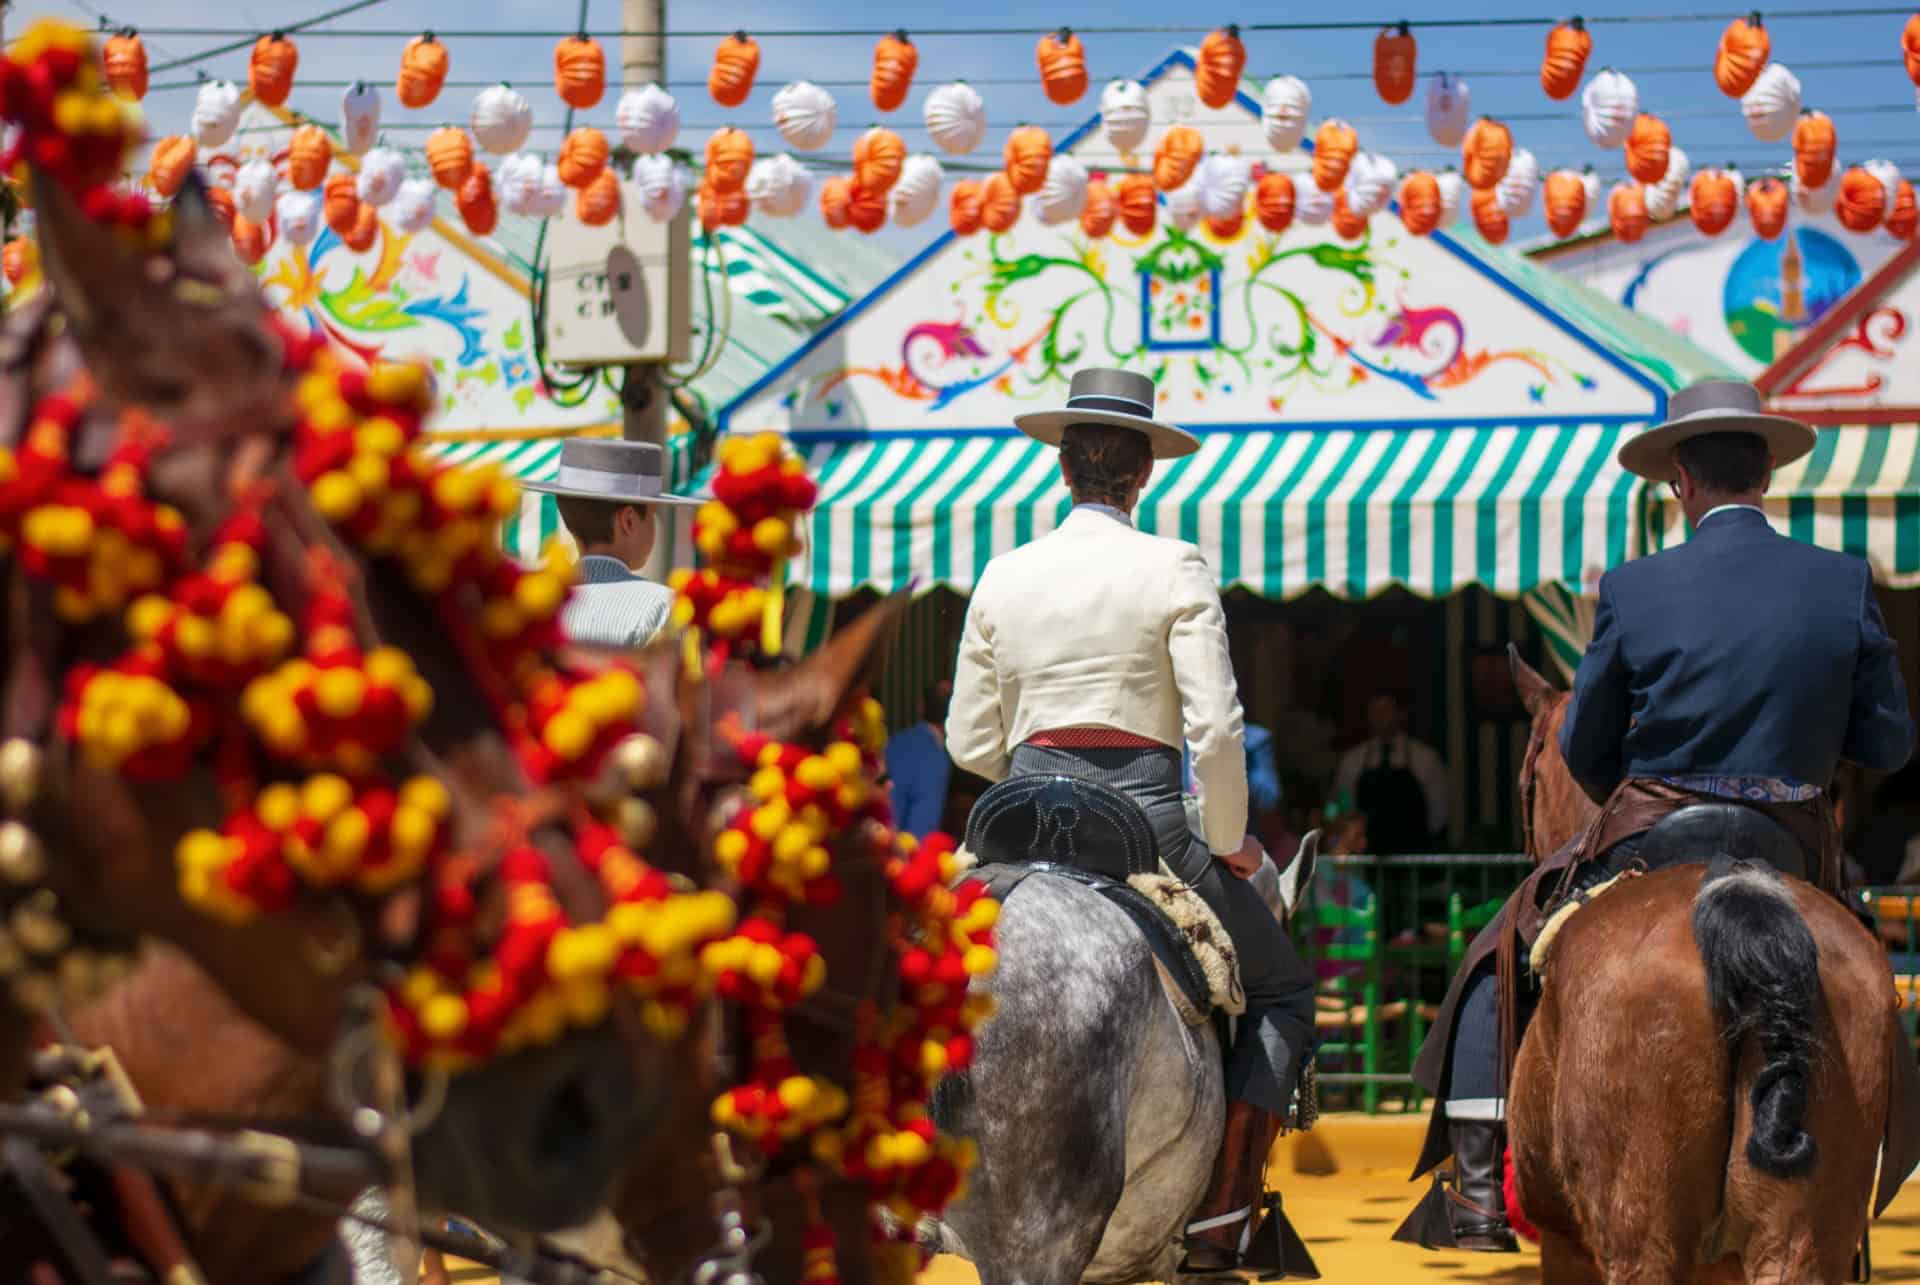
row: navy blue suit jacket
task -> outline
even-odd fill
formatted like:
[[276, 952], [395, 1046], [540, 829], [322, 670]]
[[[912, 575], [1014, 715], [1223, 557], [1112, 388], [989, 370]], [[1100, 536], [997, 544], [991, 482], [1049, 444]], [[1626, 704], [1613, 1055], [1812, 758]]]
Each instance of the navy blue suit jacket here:
[[1606, 794], [1628, 776], [1707, 775], [1773, 778], [1827, 789], [1841, 758], [1877, 771], [1893, 771], [1908, 761], [1915, 735], [1894, 644], [1885, 631], [1866, 561], [1782, 537], [1753, 509], [1733, 509], [1708, 516], [1686, 544], [1614, 568], [1602, 578], [1593, 639], [1578, 668], [1572, 707], [1561, 731], [1561, 748], [1574, 777], [1591, 793]]

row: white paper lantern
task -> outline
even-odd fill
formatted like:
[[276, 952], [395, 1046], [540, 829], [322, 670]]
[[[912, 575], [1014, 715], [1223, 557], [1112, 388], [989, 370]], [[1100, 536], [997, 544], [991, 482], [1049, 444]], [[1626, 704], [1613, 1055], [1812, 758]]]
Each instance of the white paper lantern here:
[[984, 101], [976, 90], [964, 82], [954, 81], [938, 87], [929, 94], [923, 108], [924, 120], [930, 135], [938, 146], [950, 154], [967, 154], [980, 146], [987, 132], [987, 119]]
[[516, 216], [533, 217], [539, 200], [543, 166], [542, 158], [536, 153], [518, 152], [500, 162], [494, 172], [494, 185], [503, 209]]
[[485, 151], [503, 156], [516, 152], [524, 145], [531, 131], [533, 119], [531, 106], [525, 97], [504, 82], [479, 91], [475, 98], [470, 115], [470, 124], [476, 140]]
[[1268, 145], [1276, 152], [1285, 153], [1294, 150], [1305, 136], [1311, 109], [1311, 92], [1304, 82], [1292, 75], [1280, 75], [1269, 81], [1263, 94], [1262, 125]]
[[1438, 227], [1443, 229], [1451, 226], [1457, 219], [1461, 209], [1468, 199], [1466, 185], [1463, 177], [1456, 169], [1448, 168], [1435, 176], [1440, 195], [1440, 216]]
[[377, 88], [364, 82], [357, 81], [343, 92], [341, 103], [341, 131], [346, 151], [357, 156], [365, 154], [373, 145], [378, 132], [381, 114], [381, 99]]
[[1440, 72], [1430, 80], [1425, 109], [1426, 123], [1431, 139], [1448, 148], [1460, 146], [1470, 125], [1470, 90], [1466, 80]]
[[1762, 142], [1780, 142], [1790, 136], [1799, 117], [1801, 106], [1801, 85], [1797, 77], [1786, 67], [1778, 63], [1768, 63], [1741, 101], [1742, 112], [1753, 135]]
[[1348, 207], [1357, 215], [1368, 217], [1386, 207], [1398, 183], [1399, 173], [1394, 163], [1385, 157], [1362, 149], [1353, 156], [1344, 184]]
[[1077, 218], [1085, 205], [1090, 175], [1084, 165], [1072, 156], [1062, 154], [1052, 157], [1043, 186], [1035, 196], [1034, 210], [1039, 220], [1045, 225], [1057, 225]]
[[1581, 97], [1583, 126], [1588, 137], [1598, 147], [1609, 151], [1624, 145], [1639, 110], [1638, 89], [1627, 76], [1610, 68], [1604, 68], [1586, 84]]
[[1495, 201], [1510, 219], [1518, 219], [1532, 210], [1541, 182], [1541, 174], [1537, 160], [1530, 150], [1517, 147], [1512, 153], [1507, 172], [1495, 186]]
[[1103, 134], [1110, 145], [1119, 153], [1125, 154], [1135, 152], [1145, 140], [1152, 123], [1150, 100], [1146, 90], [1137, 80], [1120, 79], [1110, 82], [1102, 92], [1100, 107]]
[[363, 159], [357, 181], [357, 191], [362, 200], [376, 207], [385, 206], [393, 199], [407, 175], [406, 158], [398, 151], [389, 147], [377, 147], [370, 150]]
[[1314, 182], [1295, 181], [1295, 221], [1306, 226], [1323, 226], [1332, 218], [1334, 207], [1334, 193], [1320, 189]]
[[649, 217], [659, 222], [670, 221], [684, 205], [687, 191], [687, 178], [681, 167], [668, 156], [649, 155], [636, 158], [633, 168], [633, 181], [640, 197], [642, 207]]
[[[944, 170], [936, 158], [929, 154], [917, 153], [906, 158], [899, 177], [888, 195], [890, 223], [909, 228], [926, 220], [938, 206], [944, 181]], [[1051, 163], [1047, 183], [1039, 197], [1043, 205], [1064, 163], [1081, 169], [1081, 204], [1085, 203], [1085, 169], [1070, 158], [1057, 156]]]
[[1195, 183], [1190, 179], [1184, 186], [1164, 194], [1167, 219], [1173, 226], [1183, 231], [1189, 230], [1196, 226], [1201, 217], [1200, 196]]
[[254, 159], [240, 166], [234, 177], [233, 189], [237, 212], [253, 222], [260, 223], [267, 221], [272, 215], [277, 188], [277, 175], [271, 163], [262, 159]]
[[1649, 217], [1655, 221], [1663, 221], [1673, 216], [1688, 193], [1691, 176], [1690, 161], [1683, 149], [1676, 144], [1670, 147], [1668, 168], [1665, 175], [1656, 183], [1643, 185], [1645, 202]]
[[1806, 188], [1795, 174], [1789, 182], [1796, 205], [1805, 212], [1813, 214], [1826, 214], [1832, 210], [1837, 192], [1838, 184], [1831, 176], [1827, 183], [1818, 188]]
[[680, 127], [680, 114], [674, 98], [655, 83], [622, 93], [616, 108], [616, 126], [627, 149], [642, 155], [656, 154], [669, 148], [677, 137]]
[[229, 81], [215, 80], [203, 84], [198, 90], [192, 117], [192, 130], [198, 145], [204, 148], [219, 147], [231, 139], [237, 127], [241, 111], [240, 90]]
[[802, 80], [786, 84], [772, 98], [772, 118], [781, 135], [790, 146], [803, 151], [816, 151], [828, 145], [835, 130], [837, 110], [834, 98], [829, 92], [811, 82]]
[[1194, 189], [1202, 217], [1213, 219], [1228, 219], [1243, 211], [1246, 196], [1251, 186], [1250, 163], [1243, 158], [1219, 153], [1209, 153], [1201, 158], [1186, 186]]
[[534, 211], [535, 217], [546, 218], [559, 217], [565, 213], [573, 199], [573, 191], [562, 181], [557, 164], [549, 162], [543, 168]]
[[1580, 177], [1585, 196], [1585, 208], [1590, 215], [1601, 211], [1601, 183], [1598, 175], [1590, 165], [1585, 167]]
[[314, 240], [321, 224], [323, 205], [322, 193], [316, 190], [291, 190], [279, 195], [275, 203], [275, 214], [280, 237], [295, 245], [306, 245]]
[[792, 217], [802, 212], [808, 205], [813, 186], [811, 173], [791, 155], [782, 153], [757, 159], [751, 165], [746, 182], [746, 194], [757, 210], [772, 217]]
[[388, 220], [400, 232], [410, 235], [416, 234], [426, 229], [434, 217], [437, 187], [432, 180], [425, 178], [411, 178], [402, 182], [387, 211]]

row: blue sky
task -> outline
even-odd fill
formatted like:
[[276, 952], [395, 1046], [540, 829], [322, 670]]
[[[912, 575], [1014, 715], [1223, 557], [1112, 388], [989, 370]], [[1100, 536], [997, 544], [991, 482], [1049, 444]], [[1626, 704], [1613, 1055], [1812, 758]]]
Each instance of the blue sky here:
[[[917, 148], [929, 146], [919, 120], [924, 92], [950, 78], [968, 78], [985, 96], [994, 131], [974, 160], [994, 161], [1006, 130], [1021, 123], [1045, 124], [1058, 136], [1090, 112], [1106, 79], [1141, 73], [1173, 45], [1195, 43], [1213, 24], [1326, 17], [1333, 10], [1205, 2], [1172, 6], [1140, 0], [1067, 0], [1044, 7], [993, 0], [938, 6], [859, 0], [714, 0], [699, 4], [668, 2], [669, 30], [745, 29], [760, 34], [763, 58], [757, 89], [746, 105], [729, 112], [707, 98], [703, 81], [717, 40], [709, 35], [669, 38], [669, 77], [694, 147], [719, 123], [767, 126], [772, 91], [800, 77], [828, 84], [838, 99], [842, 133], [827, 152], [804, 158], [819, 171], [843, 165], [856, 133], [883, 118]], [[1444, 165], [1453, 155], [1427, 138], [1421, 111], [1427, 77], [1438, 70], [1466, 77], [1476, 110], [1503, 118], [1546, 168], [1592, 163], [1608, 181], [1622, 174], [1620, 153], [1595, 150], [1580, 131], [1576, 99], [1556, 104], [1542, 94], [1536, 77], [1545, 28], [1526, 26], [1418, 30], [1421, 88], [1400, 108], [1380, 102], [1369, 79], [1373, 30], [1245, 33], [1251, 75], [1259, 79], [1283, 72], [1301, 76], [1313, 89], [1315, 118], [1339, 114], [1357, 125], [1363, 145], [1393, 157], [1402, 168]], [[1796, 71], [1805, 101], [1836, 118], [1842, 164], [1883, 156], [1920, 175], [1920, 119], [1898, 46], [1905, 15], [1851, 16], [1769, 18], [1774, 58]], [[1663, 114], [1696, 166], [1734, 161], [1749, 173], [1789, 162], [1786, 144], [1761, 144], [1748, 133], [1736, 101], [1719, 94], [1709, 71], [1723, 19], [1675, 24], [1596, 24], [1588, 73], [1610, 64], [1634, 76], [1644, 108]], [[10, 32], [48, 12], [90, 23], [102, 15], [145, 28], [154, 63], [193, 58], [186, 66], [156, 72], [147, 110], [158, 133], [182, 132], [192, 107], [194, 71], [244, 81], [246, 52], [197, 57], [243, 33], [320, 14], [335, 4], [189, 0], [27, 0], [8, 12]], [[363, 77], [390, 85], [404, 39], [420, 29], [510, 31], [572, 27], [575, 6], [546, 0], [385, 0], [326, 26], [401, 33], [330, 38], [304, 32], [294, 106], [327, 120], [337, 119], [340, 88], [314, 84]], [[488, 39], [448, 35], [453, 82], [510, 80], [524, 89], [534, 104], [538, 128], [531, 146], [550, 152], [558, 143], [564, 108], [551, 88], [551, 35]], [[864, 88], [876, 32], [883, 27], [1007, 27], [1021, 34], [917, 37], [921, 58], [913, 95], [902, 110], [884, 118], [872, 108]], [[1039, 91], [1033, 44], [1044, 30], [1082, 25], [1093, 89], [1074, 107], [1054, 107]], [[475, 88], [459, 84], [422, 112], [404, 112], [387, 93], [388, 142], [418, 146], [432, 125], [463, 122]], [[1425, 8], [1428, 18], [1539, 16], [1551, 7], [1508, 0]], [[1588, 19], [1670, 12], [1660, 0], [1609, 0]], [[618, 28], [619, 0], [589, 0], [587, 26], [599, 32]], [[1377, 4], [1338, 13], [1382, 25], [1404, 14]], [[1100, 33], [1099, 26], [1150, 26], [1191, 20], [1188, 31]], [[615, 93], [581, 120], [610, 126]], [[777, 34], [798, 30], [855, 30], [870, 34], [821, 37]], [[1515, 227], [1516, 240], [1544, 231], [1537, 213]], [[232, 29], [237, 35], [185, 34], [164, 28]], [[763, 150], [779, 143], [770, 127], [754, 132]], [[617, 76], [617, 40], [605, 42]]]

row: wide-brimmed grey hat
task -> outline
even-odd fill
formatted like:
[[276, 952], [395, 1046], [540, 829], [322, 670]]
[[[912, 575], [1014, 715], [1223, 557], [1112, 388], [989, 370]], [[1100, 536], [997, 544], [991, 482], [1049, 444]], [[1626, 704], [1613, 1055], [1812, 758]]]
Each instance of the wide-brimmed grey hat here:
[[1146, 375], [1115, 368], [1087, 368], [1076, 372], [1071, 378], [1068, 401], [1064, 409], [1016, 415], [1013, 424], [1026, 434], [1049, 445], [1058, 446], [1066, 428], [1074, 424], [1100, 424], [1134, 429], [1148, 436], [1155, 459], [1174, 458], [1191, 454], [1199, 449], [1199, 440], [1185, 430], [1152, 419], [1155, 394], [1154, 380]]
[[1776, 467], [1805, 456], [1815, 446], [1815, 430], [1796, 420], [1766, 413], [1760, 393], [1748, 382], [1736, 380], [1708, 380], [1674, 393], [1669, 400], [1669, 419], [1627, 440], [1618, 451], [1618, 463], [1630, 472], [1657, 482], [1677, 481], [1673, 458], [1674, 447], [1691, 438], [1713, 433], [1748, 433], [1764, 438]]
[[548, 494], [618, 503], [651, 504], [697, 507], [706, 501], [699, 498], [674, 495], [664, 491], [664, 450], [654, 443], [607, 439], [576, 438], [567, 440], [562, 447], [557, 475], [549, 481], [523, 483], [523, 489]]

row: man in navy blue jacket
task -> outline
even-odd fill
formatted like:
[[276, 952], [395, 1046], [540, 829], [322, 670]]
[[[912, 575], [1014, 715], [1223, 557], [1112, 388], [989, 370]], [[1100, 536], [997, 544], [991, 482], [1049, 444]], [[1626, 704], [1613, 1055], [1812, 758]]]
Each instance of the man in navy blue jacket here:
[[[1611, 569], [1602, 579], [1594, 633], [1579, 668], [1560, 746], [1574, 778], [1597, 803], [1615, 802], [1588, 851], [1579, 853], [1597, 872], [1617, 873], [1658, 816], [1694, 801], [1740, 800], [1784, 821], [1806, 849], [1809, 875], [1834, 883], [1838, 844], [1826, 791], [1842, 758], [1885, 773], [1906, 763], [1916, 736], [1894, 644], [1885, 631], [1867, 562], [1775, 534], [1759, 505], [1774, 467], [1810, 452], [1815, 433], [1796, 421], [1764, 414], [1757, 391], [1744, 382], [1711, 380], [1674, 395], [1668, 422], [1631, 439], [1619, 452], [1622, 467], [1672, 488], [1694, 532], [1685, 544]], [[1497, 992], [1490, 959], [1477, 941], [1416, 1068], [1416, 1078], [1436, 1093], [1436, 1121], [1420, 1171], [1445, 1157], [1438, 1126], [1443, 1118], [1456, 1169], [1446, 1213], [1456, 1247], [1498, 1252], [1515, 1249], [1501, 1190], [1505, 1130], [1498, 1061]], [[1400, 1237], [1442, 1247], [1414, 1230], [1418, 1212]]]

